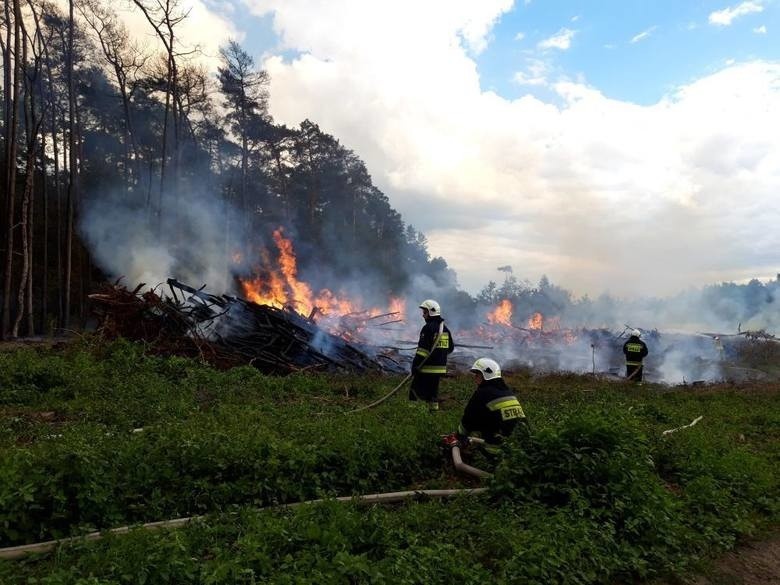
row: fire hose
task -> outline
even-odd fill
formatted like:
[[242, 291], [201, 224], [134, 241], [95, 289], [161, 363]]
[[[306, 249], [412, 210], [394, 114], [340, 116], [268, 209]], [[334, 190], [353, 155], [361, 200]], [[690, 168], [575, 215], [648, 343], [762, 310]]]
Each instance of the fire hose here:
[[410, 372], [400, 383], [387, 394], [381, 398], [375, 401], [368, 405], [346, 412], [345, 414], [349, 414], [358, 412], [372, 408], [379, 405], [387, 400], [391, 397], [413, 376]]
[[[348, 502], [353, 501], [359, 504], [386, 504], [395, 503], [421, 496], [437, 498], [444, 498], [460, 495], [477, 495], [487, 492], [488, 488], [440, 489], [435, 489], [356, 495], [358, 496], [343, 496], [330, 499], [318, 499], [261, 508], [260, 511], [290, 508], [329, 501]], [[99, 540], [108, 535], [118, 535], [130, 532], [133, 527], [124, 526], [103, 531], [89, 533], [85, 535], [5, 548], [0, 548], [0, 559], [15, 560], [24, 558], [32, 554], [50, 552], [61, 545], [83, 541]], [[454, 445], [450, 449], [454, 467], [457, 471], [480, 478], [491, 477], [490, 473], [474, 467], [463, 462], [459, 445]], [[177, 528], [205, 518], [205, 515], [195, 516], [141, 524], [138, 528], [148, 530]], [[485, 441], [477, 437], [469, 437], [469, 443], [479, 444]]]
[[[444, 498], [460, 495], [477, 495], [487, 492], [487, 488], [465, 488], [467, 489], [419, 490], [337, 497], [330, 499], [319, 499], [267, 507], [259, 510], [271, 510], [297, 507], [303, 505], [320, 503], [328, 501], [348, 502], [353, 501], [359, 504], [390, 504], [421, 497]], [[124, 526], [100, 532], [93, 532], [86, 535], [0, 549], [0, 559], [17, 560], [24, 558], [32, 554], [51, 552], [61, 545], [85, 541], [99, 540], [108, 535], [118, 535], [130, 532], [133, 526]], [[141, 529], [152, 530], [181, 527], [195, 521], [205, 519], [205, 515], [195, 516], [148, 523], [136, 527]]]
[[[413, 374], [409, 373], [401, 382], [386, 395], [368, 405], [348, 411], [344, 414], [350, 414], [370, 409], [381, 404], [390, 398], [404, 386], [407, 381], [411, 379]], [[420, 363], [418, 367], [422, 367], [437, 347], [439, 340], [443, 333], [444, 324], [443, 320], [440, 324], [439, 331], [435, 338], [430, 352]]]
[[[450, 448], [454, 466], [457, 471], [471, 475], [480, 478], [491, 477], [492, 474], [467, 464], [463, 462], [459, 445], [454, 445]], [[484, 443], [484, 440], [476, 437], [469, 437], [468, 440], [469, 443], [479, 444]]]
[[633, 377], [643, 370], [643, 364], [640, 364], [628, 377], [627, 375], [626, 381], [630, 381]]

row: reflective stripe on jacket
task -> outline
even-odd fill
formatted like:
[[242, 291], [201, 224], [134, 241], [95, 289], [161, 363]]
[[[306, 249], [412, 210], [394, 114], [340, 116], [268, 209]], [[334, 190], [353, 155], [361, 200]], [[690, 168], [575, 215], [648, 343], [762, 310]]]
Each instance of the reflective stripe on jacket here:
[[501, 377], [482, 382], [471, 397], [465, 409], [458, 431], [461, 435], [467, 435], [473, 433], [480, 433], [486, 442], [495, 446], [500, 445], [504, 438], [511, 434], [519, 422], [525, 422], [525, 414], [517, 398]]
[[[453, 351], [454, 347], [451, 333], [444, 323], [441, 317], [430, 317], [421, 330], [419, 339], [412, 365], [412, 371], [416, 373], [425, 374], [442, 375], [446, 374], [447, 356]], [[440, 327], [442, 331], [439, 336]]]
[[626, 365], [637, 366], [641, 366], [643, 358], [648, 354], [648, 350], [646, 344], [637, 337], [632, 335], [623, 345], [623, 350], [626, 360]]

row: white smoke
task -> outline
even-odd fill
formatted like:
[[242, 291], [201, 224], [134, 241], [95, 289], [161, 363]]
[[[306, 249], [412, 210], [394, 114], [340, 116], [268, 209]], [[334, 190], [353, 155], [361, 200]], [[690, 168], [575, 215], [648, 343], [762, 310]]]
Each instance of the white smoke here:
[[[225, 220], [225, 207], [220, 203], [210, 203], [206, 197], [190, 196], [178, 206], [165, 209], [160, 229], [145, 207], [128, 200], [126, 194], [108, 192], [85, 203], [79, 226], [81, 232], [98, 266], [112, 279], [123, 277], [125, 285], [131, 288], [140, 283], [153, 287], [172, 277], [197, 287], [205, 285], [218, 294], [233, 290], [230, 250], [226, 249]], [[234, 222], [232, 241], [242, 242], [238, 225]]]

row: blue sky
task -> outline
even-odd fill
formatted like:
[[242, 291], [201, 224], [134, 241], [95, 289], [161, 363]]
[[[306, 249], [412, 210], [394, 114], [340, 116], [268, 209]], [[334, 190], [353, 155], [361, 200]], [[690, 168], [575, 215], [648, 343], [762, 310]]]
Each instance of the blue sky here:
[[[630, 1], [606, 0], [576, 2], [561, 0], [538, 0], [527, 4], [520, 3], [502, 17], [492, 31], [488, 48], [476, 57], [484, 88], [493, 90], [505, 97], [513, 98], [529, 92], [550, 95], [542, 90], [512, 81], [516, 71], [526, 71], [529, 59], [542, 59], [557, 73], [575, 78], [579, 76], [609, 97], [647, 105], [655, 102], [674, 88], [721, 67], [730, 60], [780, 59], [780, 40], [777, 35], [780, 22], [780, 8], [777, 2], [760, 3], [763, 10], [736, 17], [729, 26], [709, 24], [709, 15], [728, 7], [729, 3], [682, 0]], [[538, 45], [565, 29], [573, 32], [570, 48], [541, 50]]]

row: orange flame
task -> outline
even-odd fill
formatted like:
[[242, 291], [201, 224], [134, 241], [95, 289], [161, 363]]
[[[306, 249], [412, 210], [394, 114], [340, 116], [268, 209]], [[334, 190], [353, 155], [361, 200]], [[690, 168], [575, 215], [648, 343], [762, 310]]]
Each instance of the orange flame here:
[[527, 329], [538, 330], [543, 330], [543, 317], [541, 313], [535, 312], [529, 319], [527, 325]]
[[[262, 274], [248, 279], [239, 279], [243, 294], [249, 301], [281, 308], [288, 307], [305, 316], [312, 316], [315, 311], [327, 316], [340, 316], [363, 311], [359, 304], [337, 296], [328, 289], [322, 289], [315, 295], [309, 285], [298, 278], [297, 263], [292, 241], [284, 237], [282, 228], [278, 228], [273, 233], [274, 242], [278, 251], [278, 256], [275, 262], [267, 250], [261, 252]], [[404, 302], [400, 299], [391, 299], [391, 311], [404, 312]], [[370, 309], [369, 316], [383, 314], [380, 309]]]
[[512, 310], [513, 310], [511, 302], [507, 299], [503, 299], [500, 303], [494, 310], [488, 313], [487, 317], [488, 323], [495, 324], [511, 325]]
[[400, 318], [405, 318], [406, 304], [403, 299], [396, 297], [391, 297], [388, 312], [394, 313], [398, 313]]

